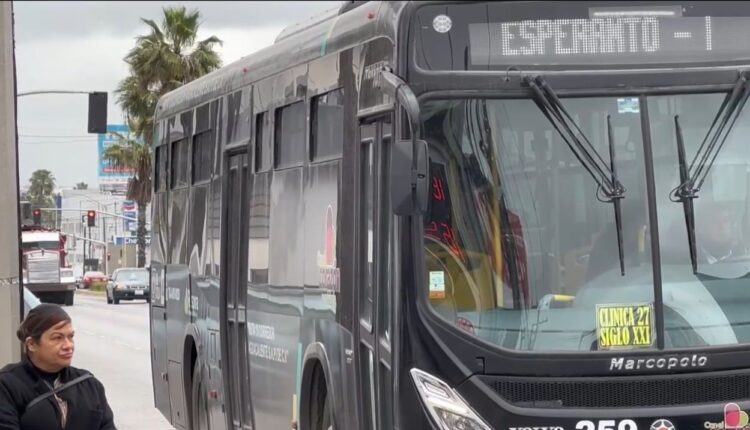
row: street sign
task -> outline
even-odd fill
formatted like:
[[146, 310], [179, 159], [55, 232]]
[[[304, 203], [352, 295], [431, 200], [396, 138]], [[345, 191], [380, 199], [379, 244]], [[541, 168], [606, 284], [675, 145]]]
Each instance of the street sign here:
[[[122, 236], [115, 236], [115, 245], [136, 245], [137, 243], [137, 237], [133, 236], [124, 237]], [[146, 246], [150, 246], [150, 236], [145, 236]]]

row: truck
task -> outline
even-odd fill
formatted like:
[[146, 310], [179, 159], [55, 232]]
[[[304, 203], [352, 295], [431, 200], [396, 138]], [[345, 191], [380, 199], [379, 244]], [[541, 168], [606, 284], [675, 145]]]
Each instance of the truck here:
[[42, 301], [63, 304], [69, 306], [73, 306], [76, 284], [73, 269], [65, 263], [67, 254], [65, 247], [67, 236], [58, 230], [37, 226], [29, 226], [21, 225], [22, 241], [21, 245], [22, 255], [22, 268], [23, 284]]

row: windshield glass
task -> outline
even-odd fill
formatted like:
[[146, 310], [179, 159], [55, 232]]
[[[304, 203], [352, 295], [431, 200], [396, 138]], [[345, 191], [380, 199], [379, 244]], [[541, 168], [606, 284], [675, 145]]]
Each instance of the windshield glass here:
[[114, 280], [120, 282], [129, 282], [147, 284], [149, 279], [149, 275], [147, 271], [136, 271], [132, 270], [130, 271], [119, 271], [116, 275]]
[[[611, 119], [617, 177], [627, 190], [622, 201], [622, 240], [625, 274], [621, 274], [613, 203], [602, 201], [596, 183], [532, 100], [523, 99], [458, 99], [429, 101], [422, 107], [424, 128], [430, 147], [432, 196], [424, 226], [427, 293], [434, 310], [449, 322], [493, 344], [516, 350], [595, 350], [656, 348], [653, 268], [646, 188], [641, 107], [637, 97], [593, 97], [562, 100], [564, 105], [606, 163], [611, 163], [607, 123]], [[666, 348], [737, 343], [734, 327], [745, 327], [741, 301], [750, 298], [740, 287], [744, 252], [733, 248], [731, 269], [709, 271], [699, 264], [699, 275], [692, 275], [682, 204], [670, 202], [668, 193], [679, 184], [673, 115], [681, 114], [688, 156], [691, 161], [725, 94], [707, 94], [648, 98], [657, 185], [660, 254], [668, 248], [677, 250], [673, 260], [662, 260]], [[738, 157], [734, 139], [724, 147], [696, 204], [697, 246], [714, 249], [710, 231], [740, 227], [739, 219], [746, 219], [747, 155]], [[702, 204], [708, 188], [720, 191], [717, 198], [731, 225], [709, 224], [714, 210]], [[729, 260], [726, 252], [715, 250], [717, 261]], [[740, 136], [742, 127], [739, 123], [732, 135]], [[741, 187], [727, 186], [741, 182]]]
[[694, 202], [697, 273], [693, 274], [684, 214], [682, 204], [670, 201], [668, 194], [680, 184], [674, 117], [678, 114], [683, 133], [687, 162], [692, 161], [710, 125], [726, 94], [696, 94], [653, 97], [649, 99], [649, 115], [654, 151], [657, 206], [659, 217], [659, 234], [665, 307], [685, 317], [684, 331], [699, 334], [696, 338], [684, 340], [688, 346], [731, 344], [750, 342], [750, 315], [746, 310], [750, 303], [748, 239], [750, 224], [748, 193], [750, 178], [750, 152], [747, 148], [747, 137], [750, 130], [750, 109], [743, 110], [711, 167], [709, 173]]
[[50, 250], [55, 250], [55, 251], [59, 250], [60, 244], [56, 241], [39, 241], [37, 242], [26, 242], [22, 243], [22, 250], [24, 251], [41, 250], [39, 249]]

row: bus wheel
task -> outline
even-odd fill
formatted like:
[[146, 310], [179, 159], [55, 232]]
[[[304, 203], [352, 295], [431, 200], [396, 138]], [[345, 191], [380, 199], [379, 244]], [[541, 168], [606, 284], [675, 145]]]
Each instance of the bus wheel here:
[[322, 375], [322, 369], [318, 369], [321, 374], [314, 380], [316, 381], [313, 388], [313, 392], [315, 396], [311, 410], [311, 430], [334, 430], [333, 421], [332, 400], [326, 384], [325, 379]]
[[332, 413], [332, 409], [330, 395], [326, 395], [323, 410], [323, 415], [322, 419], [323, 421], [322, 430], [333, 430]]
[[210, 426], [208, 416], [208, 402], [206, 388], [201, 373], [200, 366], [196, 365], [193, 371], [191, 397], [191, 430], [209, 430]]
[[67, 306], [73, 306], [74, 304], [74, 291], [67, 291], [65, 294], [64, 300], [64, 304]]

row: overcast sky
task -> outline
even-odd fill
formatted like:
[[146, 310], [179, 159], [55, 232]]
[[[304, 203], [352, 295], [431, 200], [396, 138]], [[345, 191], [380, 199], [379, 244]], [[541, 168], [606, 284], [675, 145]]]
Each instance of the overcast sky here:
[[[14, 6], [18, 92], [45, 90], [107, 91], [109, 95], [108, 124], [123, 124], [123, 113], [115, 104], [112, 92], [128, 71], [122, 59], [133, 45], [135, 36], [149, 32], [140, 17], [152, 19], [161, 24], [162, 6], [181, 5], [200, 10], [203, 21], [200, 29], [199, 40], [214, 34], [225, 42], [219, 49], [223, 63], [227, 64], [269, 45], [283, 28], [340, 5], [340, 1], [314, 2], [37, 2], [15, 1]], [[78, 182], [87, 182], [92, 189], [97, 183], [97, 137], [86, 133], [87, 119], [87, 95], [34, 95], [18, 98], [18, 109], [20, 185], [26, 187], [32, 172], [38, 169], [50, 169], [57, 180], [58, 187], [72, 187]]]

